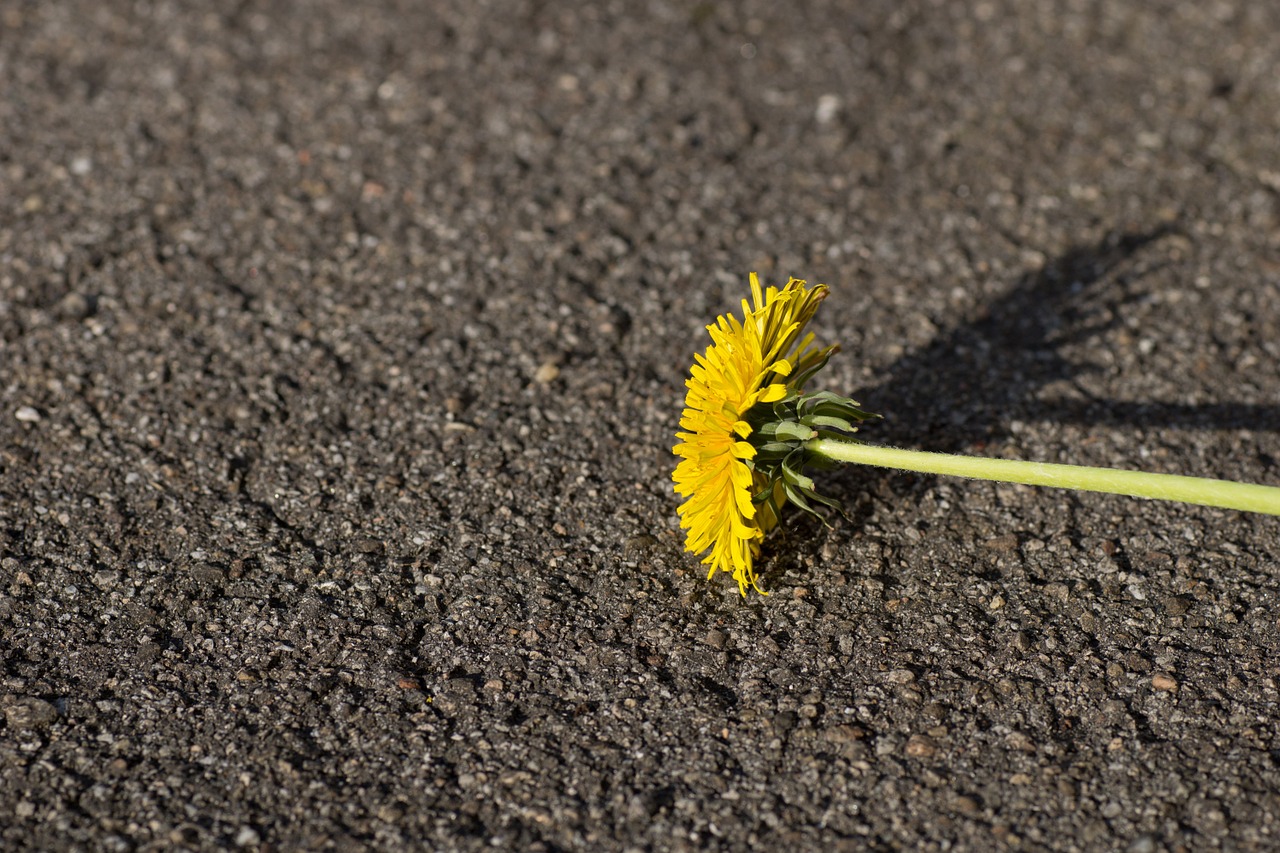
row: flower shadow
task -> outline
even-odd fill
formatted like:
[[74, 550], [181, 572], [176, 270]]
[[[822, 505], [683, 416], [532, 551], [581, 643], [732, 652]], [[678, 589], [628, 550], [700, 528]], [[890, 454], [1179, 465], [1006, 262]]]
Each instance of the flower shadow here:
[[[868, 429], [867, 440], [942, 452], [971, 452], [1007, 434], [1010, 420], [1190, 429], [1245, 428], [1261, 431], [1280, 431], [1280, 406], [1229, 402], [1194, 404], [1170, 402], [1105, 400], [1091, 395], [1077, 379], [1103, 366], [1070, 360], [1063, 349], [1095, 339], [1122, 322], [1123, 306], [1145, 296], [1141, 282], [1168, 262], [1155, 251], [1162, 239], [1177, 233], [1176, 226], [1166, 225], [1146, 231], [1113, 233], [1093, 245], [1073, 248], [1019, 280], [1008, 294], [989, 305], [978, 318], [945, 331], [924, 349], [906, 354], [887, 369], [883, 381], [854, 394], [869, 409], [886, 415], [886, 427]], [[1057, 382], [1077, 393], [1041, 396], [1042, 390]]]

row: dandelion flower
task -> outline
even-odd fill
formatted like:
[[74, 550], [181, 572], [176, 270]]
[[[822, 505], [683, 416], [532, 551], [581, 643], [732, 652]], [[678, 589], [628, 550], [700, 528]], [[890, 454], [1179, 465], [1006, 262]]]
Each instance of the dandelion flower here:
[[764, 535], [777, 524], [776, 500], [756, 502], [761, 492], [772, 492], [770, 477], [752, 466], [758, 450], [748, 440], [754, 430], [746, 418], [754, 406], [780, 401], [797, 391], [800, 383], [823, 364], [836, 347], [817, 348], [813, 335], [803, 333], [828, 290], [824, 284], [809, 289], [804, 281], [792, 279], [782, 288], [770, 287], [763, 293], [757, 275], [750, 275], [752, 302], [742, 301], [742, 320], [729, 313], [707, 327], [713, 341], [693, 364], [674, 454], [680, 459], [673, 476], [676, 492], [685, 499], [678, 510], [686, 537], [686, 549], [694, 554], [703, 553], [709, 579], [719, 570], [731, 573], [744, 596], [749, 586], [760, 592], [753, 563]]
[[851, 438], [859, 422], [878, 416], [863, 411], [855, 401], [829, 392], [804, 393], [803, 387], [825, 364], [836, 346], [818, 347], [804, 329], [829, 291], [824, 284], [809, 288], [803, 280], [791, 279], [784, 287], [762, 290], [756, 274], [750, 276], [752, 301], [742, 301], [742, 318], [724, 314], [708, 327], [713, 342], [692, 366], [674, 454], [680, 458], [673, 475], [676, 492], [684, 499], [678, 510], [688, 552], [703, 555], [710, 579], [718, 570], [731, 573], [744, 597], [749, 587], [762, 593], [754, 566], [766, 534], [777, 525], [783, 502], [816, 515], [812, 503], [837, 506], [817, 493], [804, 468], [814, 462], [843, 462], [953, 476], [1126, 495], [1280, 515], [1280, 488], [1201, 478], [1004, 459], [987, 459], [877, 446]]

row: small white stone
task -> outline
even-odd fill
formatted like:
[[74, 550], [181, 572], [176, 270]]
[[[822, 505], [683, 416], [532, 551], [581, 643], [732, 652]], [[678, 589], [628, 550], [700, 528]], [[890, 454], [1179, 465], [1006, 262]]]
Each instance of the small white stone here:
[[815, 113], [815, 119], [820, 124], [828, 124], [834, 119], [839, 111], [841, 104], [840, 98], [833, 94], [825, 94], [819, 97]]
[[260, 835], [253, 827], [245, 826], [240, 828], [236, 836], [234, 843], [239, 847], [246, 847], [257, 846], [261, 840]]
[[89, 173], [92, 169], [92, 162], [90, 158], [86, 156], [79, 156], [72, 159], [70, 166], [70, 170], [72, 174], [79, 176], [83, 176]]
[[16, 419], [22, 422], [31, 423], [39, 422], [42, 419], [40, 414], [34, 407], [28, 406], [21, 406], [15, 413]]

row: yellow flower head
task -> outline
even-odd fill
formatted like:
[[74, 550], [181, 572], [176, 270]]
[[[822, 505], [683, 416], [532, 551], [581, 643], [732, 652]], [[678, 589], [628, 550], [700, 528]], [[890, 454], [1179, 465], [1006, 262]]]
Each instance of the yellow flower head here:
[[686, 550], [696, 554], [709, 551], [701, 561], [710, 566], [709, 579], [718, 571], [731, 572], [744, 597], [749, 586], [760, 592], [753, 563], [765, 534], [778, 524], [773, 502], [763, 502], [763, 494], [782, 487], [750, 465], [757, 449], [746, 439], [753, 433], [745, 414], [756, 404], [776, 402], [801, 389], [793, 377], [804, 380], [836, 347], [818, 348], [804, 329], [829, 289], [823, 284], [808, 289], [804, 280], [791, 279], [784, 287], [762, 290], [756, 274], [749, 276], [753, 302], [742, 301], [742, 320], [728, 313], [707, 327], [713, 341], [704, 353], [695, 357], [674, 453], [680, 460], [674, 472], [675, 490], [684, 500], [678, 510], [686, 537]]

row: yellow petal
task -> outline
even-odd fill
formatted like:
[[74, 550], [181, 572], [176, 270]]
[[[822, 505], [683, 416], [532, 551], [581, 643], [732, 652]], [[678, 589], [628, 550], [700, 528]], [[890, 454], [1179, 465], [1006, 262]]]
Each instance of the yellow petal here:
[[787, 386], [780, 384], [772, 384], [764, 388], [759, 398], [761, 402], [774, 402], [787, 396]]

